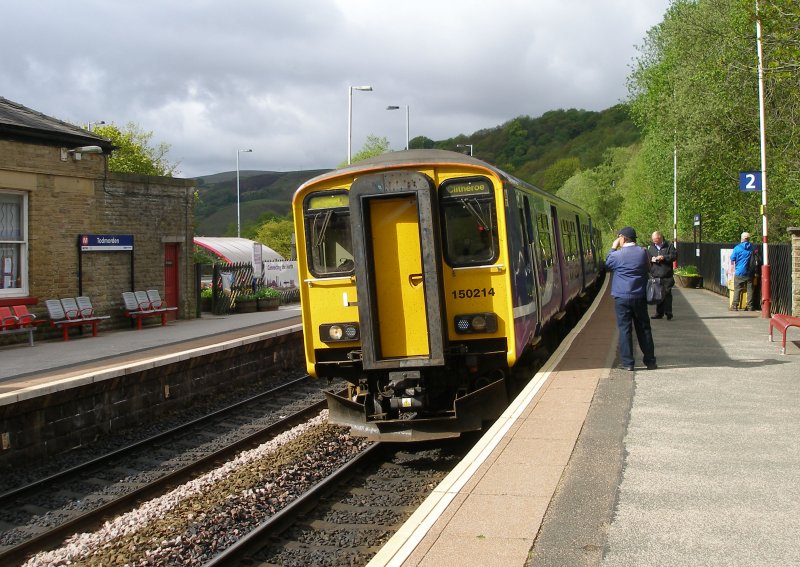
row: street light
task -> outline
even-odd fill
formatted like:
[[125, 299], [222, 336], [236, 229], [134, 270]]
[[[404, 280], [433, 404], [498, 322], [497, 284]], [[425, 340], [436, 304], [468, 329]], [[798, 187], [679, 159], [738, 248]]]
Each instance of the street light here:
[[237, 201], [237, 237], [240, 237], [240, 183], [239, 160], [239, 154], [244, 152], [245, 153], [249, 153], [253, 151], [252, 149], [238, 149], [236, 155], [236, 179]]
[[106, 124], [104, 120], [100, 120], [98, 121], [92, 121], [88, 122], [87, 129], [87, 130], [91, 132], [92, 130], [93, 125], [102, 125]]
[[469, 150], [469, 155], [472, 156], [473, 156], [473, 145], [471, 144], [457, 144], [456, 148], [468, 148]]
[[[405, 149], [408, 150], [410, 149], [409, 140], [409, 105], [405, 105], [406, 115], [406, 145]], [[399, 110], [401, 106], [391, 105], [386, 107], [386, 110]]]
[[371, 91], [373, 90], [371, 86], [349, 86], [348, 109], [348, 162], [347, 160], [348, 165], [351, 164], [351, 150], [352, 128], [352, 100], [353, 90], [364, 91]]

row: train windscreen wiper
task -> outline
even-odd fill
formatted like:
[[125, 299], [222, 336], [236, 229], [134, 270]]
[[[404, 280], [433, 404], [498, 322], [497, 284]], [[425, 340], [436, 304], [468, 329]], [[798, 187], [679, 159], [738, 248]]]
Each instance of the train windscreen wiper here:
[[483, 217], [480, 210], [480, 204], [477, 199], [463, 199], [462, 202], [463, 207], [476, 219], [482, 229], [488, 231], [490, 230], [490, 225]]
[[[323, 245], [325, 236], [333, 211], [329, 209], [324, 212], [325, 216], [322, 222], [316, 239], [314, 245], [316, 248], [320, 248]], [[316, 225], [320, 214], [317, 214], [314, 220], [314, 224]]]

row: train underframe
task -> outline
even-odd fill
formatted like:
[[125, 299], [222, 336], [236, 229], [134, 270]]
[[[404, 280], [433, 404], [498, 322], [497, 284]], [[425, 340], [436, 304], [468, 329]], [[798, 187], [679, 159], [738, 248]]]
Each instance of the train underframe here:
[[322, 372], [345, 376], [350, 384], [344, 396], [327, 391], [329, 422], [350, 427], [353, 434], [380, 441], [414, 441], [455, 437], [464, 432], [480, 430], [486, 422], [498, 418], [508, 405], [510, 371], [506, 363], [505, 345], [500, 350], [498, 341], [489, 340], [479, 344], [453, 346], [445, 364], [437, 367], [414, 367], [411, 359], [398, 360], [398, 366], [390, 370], [364, 372], [358, 363], [358, 351], [348, 353], [353, 362], [348, 367], [328, 368]]

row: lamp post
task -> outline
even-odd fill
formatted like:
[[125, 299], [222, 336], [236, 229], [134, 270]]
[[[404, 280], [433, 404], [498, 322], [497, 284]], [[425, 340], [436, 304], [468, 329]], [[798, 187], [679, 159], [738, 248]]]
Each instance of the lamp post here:
[[88, 122], [87, 129], [87, 130], [91, 132], [92, 130], [93, 125], [102, 125], [106, 124], [104, 120], [100, 120], [98, 121], [92, 121]]
[[352, 129], [352, 100], [353, 90], [364, 91], [371, 91], [373, 90], [371, 86], [349, 86], [348, 109], [348, 162], [347, 160], [348, 165], [351, 164], [351, 151]]
[[457, 144], [456, 148], [468, 148], [469, 150], [469, 155], [472, 156], [473, 156], [473, 145], [471, 144]]
[[252, 149], [238, 149], [236, 153], [236, 180], [237, 202], [237, 237], [240, 237], [240, 182], [239, 159], [239, 154], [245, 152], [243, 153], [248, 153], [252, 152]]
[[[409, 105], [405, 105], [406, 117], [406, 144], [405, 149], [408, 150], [410, 149], [409, 140]], [[401, 106], [391, 105], [386, 107], [386, 110], [399, 110]]]

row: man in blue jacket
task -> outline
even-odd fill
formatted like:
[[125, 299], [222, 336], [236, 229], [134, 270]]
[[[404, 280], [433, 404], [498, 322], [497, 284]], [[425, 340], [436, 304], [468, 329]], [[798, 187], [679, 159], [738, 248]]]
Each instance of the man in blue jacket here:
[[654, 345], [646, 300], [646, 291], [650, 262], [648, 253], [636, 245], [636, 231], [630, 227], [623, 227], [618, 234], [618, 238], [614, 241], [606, 259], [606, 268], [614, 273], [610, 292], [614, 299], [617, 323], [619, 331], [619, 349], [622, 369], [633, 371], [635, 364], [633, 353], [632, 328], [635, 328], [638, 342], [643, 354], [643, 361], [649, 371], [657, 368]]
[[731, 310], [737, 311], [740, 303], [742, 291], [746, 289], [750, 311], [758, 311], [758, 300], [754, 297], [753, 280], [753, 273], [750, 267], [750, 262], [751, 256], [754, 252], [753, 246], [750, 241], [751, 235], [747, 232], [743, 232], [740, 239], [740, 243], [734, 248], [730, 258], [731, 263], [735, 269], [734, 284], [734, 292]]

